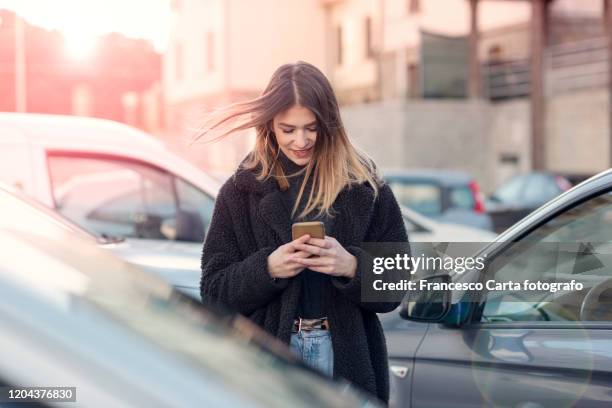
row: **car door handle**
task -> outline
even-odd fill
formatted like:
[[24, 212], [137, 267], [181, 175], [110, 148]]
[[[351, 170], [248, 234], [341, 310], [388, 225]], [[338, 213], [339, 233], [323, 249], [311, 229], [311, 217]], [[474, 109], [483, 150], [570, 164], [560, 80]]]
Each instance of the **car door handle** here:
[[409, 371], [409, 367], [393, 365], [389, 367], [391, 371], [396, 377], [401, 378], [405, 378]]

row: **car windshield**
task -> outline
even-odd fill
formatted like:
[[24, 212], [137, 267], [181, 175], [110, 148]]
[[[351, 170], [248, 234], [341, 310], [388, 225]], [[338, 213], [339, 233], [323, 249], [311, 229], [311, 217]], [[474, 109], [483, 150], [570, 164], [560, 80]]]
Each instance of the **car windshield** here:
[[457, 185], [450, 187], [449, 192], [449, 207], [462, 209], [469, 210], [473, 210], [476, 204], [474, 194], [468, 185]]
[[[67, 229], [84, 239], [93, 241], [97, 241], [101, 238], [91, 231], [83, 228], [62, 216], [46, 206], [31, 198], [22, 194], [10, 192], [0, 186], [0, 199], [7, 200], [7, 203], [12, 201], [18, 204], [11, 209], [21, 217], [31, 214], [39, 213], [45, 220], [55, 222], [57, 226]], [[23, 206], [20, 201], [24, 203]]]
[[399, 203], [419, 213], [429, 216], [439, 215], [442, 210], [441, 190], [439, 186], [432, 182], [415, 181], [407, 180], [389, 180], [389, 184], [395, 196]]
[[170, 350], [218, 378], [240, 393], [254, 398], [265, 406], [294, 405], [326, 405], [332, 402], [341, 406], [352, 406], [356, 402], [347, 394], [339, 398], [339, 388], [324, 386], [324, 379], [305, 367], [290, 353], [285, 345], [269, 336], [245, 318], [228, 313], [214, 313], [200, 304], [177, 293], [166, 283], [126, 264], [95, 245], [54, 222], [44, 214], [5, 192], [0, 197], [0, 245], [3, 249], [3, 256], [0, 262], [0, 282], [15, 283], [49, 302], [50, 307], [68, 310], [71, 303], [87, 304], [100, 313], [101, 318], [110, 318], [126, 329], [165, 349]]
[[520, 196], [524, 187], [526, 180], [525, 176], [516, 176], [500, 186], [493, 194], [491, 197], [492, 200], [504, 203], [514, 203], [520, 200]]

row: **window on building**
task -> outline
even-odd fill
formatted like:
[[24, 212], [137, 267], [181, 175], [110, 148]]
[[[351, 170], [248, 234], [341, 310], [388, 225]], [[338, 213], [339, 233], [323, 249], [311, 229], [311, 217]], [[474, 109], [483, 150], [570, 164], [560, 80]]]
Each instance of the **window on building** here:
[[343, 41], [342, 39], [343, 35], [343, 31], [341, 26], [338, 26], [336, 30], [337, 51], [337, 63], [338, 65], [342, 65], [343, 61]]
[[416, 14], [420, 12], [420, 1], [418, 0], [407, 0], [407, 6], [409, 14]]
[[175, 77], [176, 81], [181, 81], [183, 78], [184, 73], [183, 72], [183, 49], [181, 44], [180, 43], [175, 45]]
[[365, 22], [365, 54], [367, 58], [371, 58], [374, 54], [372, 40], [372, 21], [371, 17], [367, 16]]
[[214, 33], [208, 32], [206, 35], [206, 66], [208, 74], [214, 70], [215, 62], [215, 58], [214, 37]]

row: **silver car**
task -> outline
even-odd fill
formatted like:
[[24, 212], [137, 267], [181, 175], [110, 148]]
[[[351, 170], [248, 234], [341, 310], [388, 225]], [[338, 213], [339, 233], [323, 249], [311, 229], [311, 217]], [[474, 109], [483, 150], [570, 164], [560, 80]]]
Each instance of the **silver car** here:
[[[386, 333], [392, 378], [391, 407], [414, 407], [500, 406], [507, 407], [612, 407], [612, 201], [612, 170], [608, 170], [557, 197], [502, 234], [475, 256], [488, 255], [484, 270], [451, 278], [459, 282], [529, 278], [533, 281], [560, 283], [578, 282], [584, 289], [537, 293], [527, 290], [484, 290], [467, 299], [442, 291], [410, 294], [402, 306], [403, 319], [396, 313], [385, 316], [382, 323]], [[430, 282], [444, 277], [430, 277]]]

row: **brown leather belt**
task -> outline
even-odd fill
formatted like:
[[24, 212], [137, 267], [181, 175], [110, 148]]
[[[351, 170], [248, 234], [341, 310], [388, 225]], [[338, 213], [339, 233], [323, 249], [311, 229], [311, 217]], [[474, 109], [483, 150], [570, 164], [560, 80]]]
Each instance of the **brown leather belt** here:
[[294, 323], [292, 328], [292, 332], [296, 333], [302, 331], [309, 331], [317, 329], [329, 330], [329, 321], [325, 316], [324, 318], [314, 319], [305, 319], [299, 318], [294, 320]]

